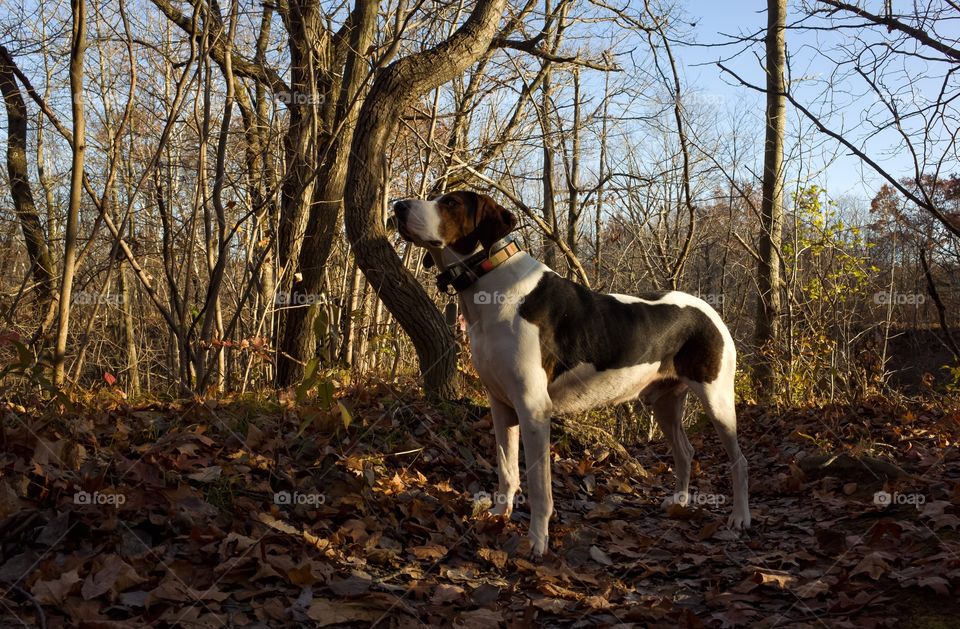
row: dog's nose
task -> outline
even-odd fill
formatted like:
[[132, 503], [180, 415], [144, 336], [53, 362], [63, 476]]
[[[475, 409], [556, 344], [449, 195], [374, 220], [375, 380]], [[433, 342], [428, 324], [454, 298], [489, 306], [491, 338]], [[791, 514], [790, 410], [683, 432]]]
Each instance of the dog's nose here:
[[402, 221], [405, 219], [410, 209], [410, 206], [408, 202], [404, 200], [396, 202], [393, 207], [394, 212], [398, 218]]

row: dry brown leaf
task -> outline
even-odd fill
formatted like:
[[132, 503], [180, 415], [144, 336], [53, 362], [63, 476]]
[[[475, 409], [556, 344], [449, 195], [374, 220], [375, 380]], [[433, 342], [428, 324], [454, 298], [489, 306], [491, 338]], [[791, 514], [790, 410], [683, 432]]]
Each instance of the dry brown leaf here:
[[314, 585], [319, 579], [313, 575], [311, 564], [308, 562], [287, 571], [288, 580], [294, 585], [302, 587]]
[[504, 551], [484, 547], [478, 550], [478, 555], [482, 558], [489, 562], [497, 568], [502, 569], [506, 565], [508, 558], [508, 554]]
[[604, 566], [610, 566], [614, 563], [608, 554], [595, 545], [590, 547], [589, 554], [592, 560]]
[[59, 575], [61, 576], [56, 579], [45, 581], [37, 581], [30, 590], [33, 595], [41, 604], [56, 605], [62, 605], [72, 590], [75, 585], [81, 581], [77, 568]]
[[322, 627], [337, 624], [362, 622], [369, 623], [376, 621], [384, 616], [384, 612], [378, 609], [364, 605], [362, 601], [340, 601], [328, 599], [315, 599], [310, 605], [306, 613], [309, 618], [317, 623], [317, 626]]
[[851, 572], [851, 576], [862, 574], [866, 574], [872, 579], [876, 580], [891, 570], [890, 564], [884, 558], [887, 553], [875, 552], [866, 554]]
[[438, 605], [449, 603], [462, 598], [465, 592], [464, 588], [451, 584], [438, 584], [434, 590], [431, 602]]
[[203, 468], [196, 472], [187, 475], [188, 478], [203, 483], [211, 483], [219, 479], [222, 473], [222, 467], [219, 465], [214, 465]]
[[820, 579], [816, 579], [800, 585], [795, 589], [795, 593], [802, 599], [814, 598], [831, 590], [829, 584]]
[[147, 580], [139, 575], [136, 570], [116, 555], [111, 554], [103, 557], [100, 570], [92, 571], [88, 575], [81, 588], [81, 595], [86, 601], [100, 596], [108, 592], [118, 593], [135, 585], [143, 583]]
[[433, 561], [438, 560], [447, 554], [447, 550], [445, 547], [437, 545], [424, 545], [409, 548], [408, 551], [418, 559], [422, 560]]
[[559, 614], [572, 604], [568, 601], [557, 598], [542, 597], [534, 599], [531, 603], [537, 608], [549, 613], [555, 614]]
[[474, 610], [463, 612], [457, 616], [454, 622], [454, 626], [466, 629], [489, 629], [492, 627], [498, 627], [504, 620], [502, 613], [499, 611], [482, 608]]

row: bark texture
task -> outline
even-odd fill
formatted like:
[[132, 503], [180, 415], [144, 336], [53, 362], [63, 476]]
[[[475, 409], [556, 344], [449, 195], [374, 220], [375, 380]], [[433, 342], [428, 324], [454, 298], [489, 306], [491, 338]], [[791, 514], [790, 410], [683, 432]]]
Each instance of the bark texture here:
[[277, 382], [281, 386], [289, 386], [302, 379], [304, 364], [316, 354], [317, 336], [314, 330], [317, 309], [302, 304], [312, 304], [323, 291], [323, 273], [339, 226], [340, 212], [347, 172], [347, 158], [357, 120], [358, 106], [356, 102], [367, 73], [364, 53], [373, 42], [377, 13], [375, 4], [358, 0], [348, 26], [350, 44], [345, 62], [343, 79], [333, 114], [328, 144], [324, 154], [326, 158], [320, 165], [313, 197], [314, 201], [309, 212], [298, 262], [299, 274], [292, 284], [290, 292], [293, 298], [284, 313], [283, 337], [281, 343], [281, 356], [278, 362]]
[[85, 125], [83, 91], [83, 59], [86, 46], [86, 11], [85, 0], [71, 0], [73, 20], [70, 59], [70, 82], [72, 97], [73, 131], [71, 180], [69, 204], [66, 223], [62, 278], [60, 290], [59, 315], [54, 353], [53, 369], [54, 385], [62, 388], [65, 384], [65, 363], [69, 326], [73, 281], [76, 268], [77, 235], [81, 200], [83, 189], [83, 175], [85, 151]]
[[7, 166], [11, 193], [16, 214], [23, 234], [39, 304], [41, 311], [54, 298], [53, 264], [41, 220], [38, 214], [29, 181], [26, 151], [27, 127], [27, 110], [13, 71], [13, 64], [8, 51], [0, 45], [0, 90], [4, 99], [7, 115]]
[[767, 0], [768, 22], [766, 40], [766, 127], [761, 210], [761, 226], [758, 267], [758, 287], [759, 293], [755, 330], [755, 345], [761, 352], [758, 363], [757, 375], [760, 390], [772, 394], [773, 377], [772, 352], [779, 335], [779, 318], [781, 310], [780, 287], [780, 258], [783, 218], [783, 151], [785, 127], [786, 94], [785, 77], [785, 46], [786, 0]]
[[488, 48], [499, 23], [506, 0], [481, 0], [465, 23], [449, 38], [432, 49], [405, 57], [393, 63], [378, 74], [361, 108], [349, 158], [345, 202], [346, 230], [358, 264], [374, 290], [414, 343], [428, 393], [442, 397], [454, 396], [457, 352], [455, 341], [441, 314], [416, 280], [404, 267], [387, 239], [383, 224], [382, 204], [387, 140], [397, 129], [401, 113], [419, 96], [453, 78], [474, 63]]

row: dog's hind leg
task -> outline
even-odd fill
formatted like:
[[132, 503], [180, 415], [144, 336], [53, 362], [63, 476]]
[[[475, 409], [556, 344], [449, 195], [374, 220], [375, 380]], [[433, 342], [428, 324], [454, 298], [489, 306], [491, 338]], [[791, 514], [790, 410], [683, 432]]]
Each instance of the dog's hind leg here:
[[525, 458], [525, 472], [527, 483], [528, 503], [530, 507], [530, 519], [529, 535], [533, 545], [532, 552], [535, 559], [540, 558], [548, 548], [549, 523], [553, 510], [553, 502], [551, 480], [550, 427], [551, 408], [549, 400], [523, 400], [516, 409], [518, 417]]
[[509, 516], [512, 512], [515, 496], [520, 486], [519, 465], [518, 461], [520, 432], [516, 411], [508, 405], [490, 396], [489, 400], [496, 438], [496, 456], [499, 481], [499, 487], [494, 496], [493, 507], [489, 512], [494, 515]]
[[748, 501], [748, 469], [747, 462], [740, 449], [737, 437], [737, 425], [733, 376], [723, 374], [713, 382], [707, 383], [688, 382], [688, 386], [701, 401], [706, 413], [717, 432], [731, 462], [733, 509], [728, 521], [729, 528], [744, 529], [750, 526], [751, 519]]
[[686, 397], [686, 388], [681, 385], [679, 389], [675, 389], [664, 393], [651, 402], [655, 419], [666, 439], [674, 459], [674, 471], [677, 482], [674, 494], [664, 500], [663, 507], [675, 503], [686, 505], [689, 498], [689, 491], [690, 468], [694, 450], [685, 433], [682, 423], [683, 410]]

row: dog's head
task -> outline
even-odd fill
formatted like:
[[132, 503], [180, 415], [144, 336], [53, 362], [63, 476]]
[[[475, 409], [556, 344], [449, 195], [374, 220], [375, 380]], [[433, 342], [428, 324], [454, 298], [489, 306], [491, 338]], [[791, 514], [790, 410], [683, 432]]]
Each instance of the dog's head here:
[[407, 199], [396, 202], [393, 207], [399, 234], [407, 241], [432, 249], [450, 248], [460, 255], [468, 255], [474, 252], [479, 244], [486, 250], [513, 230], [517, 223], [516, 217], [487, 195], [470, 191], [454, 191], [430, 200]]

